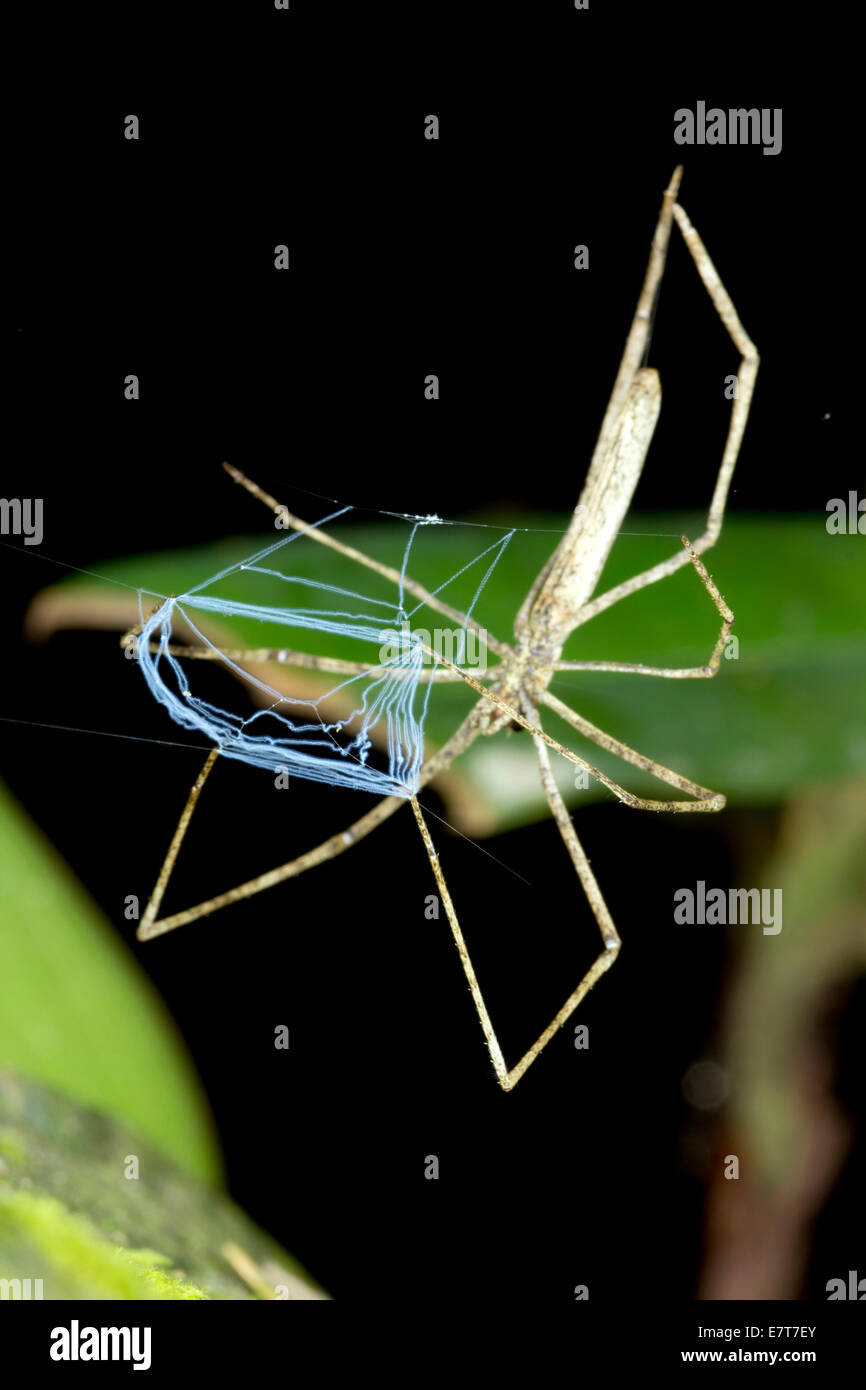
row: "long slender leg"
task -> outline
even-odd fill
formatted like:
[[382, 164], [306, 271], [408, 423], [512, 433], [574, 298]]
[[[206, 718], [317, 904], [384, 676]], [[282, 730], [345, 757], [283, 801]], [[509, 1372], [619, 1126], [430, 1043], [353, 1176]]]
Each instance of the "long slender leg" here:
[[[549, 1025], [513, 1068], [508, 1069], [476, 976], [455, 908], [427, 825], [416, 798], [412, 797], [412, 806], [478, 1014], [498, 1081], [503, 1090], [508, 1091], [514, 1087], [550, 1040], [566, 1021], [600, 976], [608, 970], [618, 955], [621, 941], [551, 773], [547, 748], [542, 738], [534, 734], [542, 782], [547, 799], [601, 931], [604, 949]], [[525, 709], [531, 723], [537, 723], [537, 713], [527, 701]]]
[[203, 767], [191, 789], [145, 912], [137, 933], [138, 938], [143, 940], [157, 933], [152, 930], [160, 905], [173, 870], [176, 859], [200, 794], [219, 753], [219, 749], [215, 747], [208, 754]]
[[[254, 663], [272, 663], [326, 673], [351, 674], [375, 674], [385, 668], [367, 663], [315, 655], [286, 648], [235, 648], [221, 647], [217, 649], [187, 644], [170, 643], [164, 650], [170, 655], [205, 661], [218, 661], [221, 657]], [[459, 670], [437, 667], [425, 669], [415, 677], [418, 683], [452, 683], [462, 679]], [[141, 628], [137, 626], [130, 629], [121, 639], [121, 648], [134, 648]], [[162, 649], [158, 642], [151, 641], [146, 648], [153, 654], [158, 654]], [[476, 676], [486, 676], [496, 669], [472, 668]], [[399, 678], [413, 673], [392, 668], [392, 674]]]
[[[703, 283], [721, 319], [741, 357], [738, 373], [738, 393], [733, 402], [727, 437], [704, 532], [694, 544], [694, 551], [701, 554], [715, 544], [721, 529], [729, 488], [749, 413], [760, 358], [757, 350], [742, 325], [732, 302], [701, 240], [682, 207], [676, 203], [673, 213]], [[681, 551], [667, 559], [607, 591], [584, 605], [575, 626], [581, 625], [614, 603], [678, 570], [690, 557]]]
[[[210, 752], [203, 769], [191, 791], [158, 878], [157, 883], [137, 932], [138, 939], [147, 940], [199, 919], [233, 903], [244, 900], [281, 882], [298, 876], [308, 869], [335, 858], [374, 830], [406, 802], [403, 797], [386, 797], [344, 831], [333, 836], [299, 857], [192, 907], [158, 921], [157, 913], [202, 787], [218, 755], [218, 748]], [[425, 785], [472, 743], [478, 731], [478, 711], [480, 706], [476, 705], [449, 741], [424, 764], [418, 787]]]
[[[632, 382], [643, 362], [667, 256], [675, 202], [683, 174], [682, 166], [677, 166], [665, 193], [654, 234], [645, 276], [612, 392], [606, 410], [590, 464], [587, 481], [603, 465], [609, 454], [612, 438], [619, 424]], [[516, 631], [521, 631], [540, 591], [547, 582], [554, 565], [563, 563], [562, 548], [558, 547], [536, 579], [521, 606], [515, 624]], [[577, 511], [569, 529], [574, 529], [576, 542], [582, 523]]]
[[[572, 820], [553, 777], [547, 747], [539, 735], [533, 735], [543, 789], [550, 808], [598, 925], [604, 948], [550, 1024], [511, 1072], [513, 1086], [519, 1080], [547, 1043], [564, 1024], [599, 978], [614, 964], [621, 947], [621, 941], [588, 860], [575, 832]], [[526, 707], [534, 722], [538, 723], [538, 713], [527, 700]]]
[[542, 704], [565, 720], [586, 737], [622, 759], [696, 798], [695, 802], [682, 803], [676, 802], [660, 803], [665, 806], [681, 810], [698, 809], [721, 810], [725, 804], [725, 797], [701, 786], [631, 748], [623, 742], [601, 730], [561, 701], [549, 691], [545, 691], [539, 697]]
[[658, 676], [670, 678], [711, 678], [717, 673], [724, 648], [734, 622], [735, 617], [685, 535], [681, 539], [698, 574], [709, 593], [722, 618], [720, 634], [707, 664], [700, 667], [678, 668], [663, 668], [635, 663], [622, 663], [607, 661], [558, 661], [554, 668], [557, 672], [583, 670], [588, 671], [613, 671]]
[[[668, 812], [715, 812], [724, 808], [725, 796], [682, 779], [672, 782], [672, 785], [686, 784], [699, 799], [693, 801], [645, 799], [634, 795], [608, 777], [599, 769], [550, 736], [535, 722], [527, 718], [523, 711], [515, 708], [463, 670], [462, 679], [490, 702], [508, 714], [512, 721], [542, 740], [547, 746], [586, 771], [596, 780], [607, 787], [624, 804], [632, 808]], [[562, 716], [568, 718], [574, 713], [561, 702], [557, 702], [566, 713]], [[667, 776], [661, 779], [678, 778], [678, 774], [661, 769]], [[445, 665], [457, 669], [444, 658], [440, 658]]]
[[510, 1089], [509, 1073], [476, 977], [457, 916], [430, 833], [416, 797], [412, 796], [411, 804], [433, 871], [438, 890], [455, 940], [462, 964], [482, 1026], [498, 1081], [504, 1090]]
[[[381, 563], [359, 551], [338, 541], [332, 536], [295, 516], [234, 466], [224, 462], [223, 467], [236, 482], [261, 501], [292, 529], [308, 535], [311, 539], [376, 572], [397, 585], [401, 583], [400, 571]], [[447, 604], [408, 576], [402, 576], [403, 589], [431, 608], [449, 618], [459, 626], [467, 626], [482, 635], [488, 646], [500, 656], [506, 655], [511, 650], [508, 644], [499, 641], [472, 618]]]

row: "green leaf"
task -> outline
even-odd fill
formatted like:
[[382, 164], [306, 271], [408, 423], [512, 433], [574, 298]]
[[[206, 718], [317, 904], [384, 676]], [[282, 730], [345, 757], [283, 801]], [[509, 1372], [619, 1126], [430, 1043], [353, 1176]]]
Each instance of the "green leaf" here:
[[[556, 677], [552, 690], [596, 725], [643, 753], [740, 804], [774, 803], [797, 790], [866, 769], [866, 736], [861, 713], [866, 704], [866, 541], [860, 536], [830, 536], [819, 515], [781, 519], [734, 516], [726, 521], [721, 541], [705, 558], [711, 573], [736, 614], [737, 659], [724, 659], [715, 680], [669, 680], [632, 674], [575, 672]], [[719, 615], [690, 565], [621, 602], [572, 634], [564, 657], [675, 666], [705, 665], [719, 632]], [[436, 784], [446, 803], [446, 816], [467, 834], [484, 835], [546, 815], [530, 738], [517, 732], [479, 741]], [[135, 596], [77, 575], [43, 592], [31, 608], [30, 629], [38, 637], [64, 626], [102, 626], [121, 630], [137, 620]], [[99, 565], [103, 575], [162, 593], [180, 593], [261, 546], [261, 536], [190, 551], [129, 558]], [[557, 541], [555, 533], [516, 533], [479, 600], [474, 616], [500, 640], [512, 640], [515, 613]], [[678, 551], [680, 534], [700, 535], [703, 518], [642, 514], [613, 547], [598, 593]], [[412, 553], [411, 575], [432, 590], [502, 534], [463, 526], [434, 526], [421, 529]], [[356, 564], [302, 538], [291, 548], [291, 572], [393, 600], [394, 586]], [[552, 714], [544, 713], [546, 729], [623, 785], [641, 795], [672, 796], [660, 783], [584, 740]], [[438, 686], [431, 699], [426, 731], [428, 753], [445, 742], [476, 697], [468, 687]], [[405, 543], [405, 526], [341, 526], [339, 539], [399, 569]], [[201, 625], [219, 644], [243, 646], [284, 645], [287, 632], [252, 620], [221, 619]], [[282, 689], [325, 690], [337, 680], [270, 666], [267, 679]], [[593, 781], [585, 791], [574, 788], [574, 766], [554, 758], [560, 783], [572, 806], [611, 794]], [[441, 596], [457, 608], [469, 604], [490, 557], [446, 588]], [[358, 659], [356, 642], [303, 632], [304, 650]], [[285, 584], [250, 575], [250, 601], [285, 604]], [[513, 524], [562, 532], [568, 517], [523, 515]], [[448, 622], [425, 609], [412, 622], [432, 631]]]
[[23, 1080], [12, 1072], [0, 1072], [0, 1279], [24, 1281], [42, 1280], [41, 1296], [46, 1299], [321, 1299], [327, 1297], [292, 1258], [248, 1219], [228, 1198], [193, 1180], [141, 1138], [103, 1114], [82, 1107], [53, 1090]]
[[133, 957], [58, 856], [0, 784], [0, 955], [2, 959], [2, 1006], [0, 1010], [0, 1066], [14, 1068], [128, 1121], [196, 1176], [215, 1182], [221, 1177], [221, 1163], [208, 1106], [183, 1043], [162, 1004]]

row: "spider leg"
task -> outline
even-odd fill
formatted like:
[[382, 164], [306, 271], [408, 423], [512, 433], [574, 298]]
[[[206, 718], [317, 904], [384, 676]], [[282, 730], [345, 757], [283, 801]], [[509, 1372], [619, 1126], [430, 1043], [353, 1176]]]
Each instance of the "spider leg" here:
[[[286, 648], [212, 648], [189, 644], [170, 643], [164, 650], [170, 655], [198, 660], [217, 661], [223, 657], [242, 662], [279, 664], [326, 673], [349, 674], [375, 674], [385, 668], [367, 663], [306, 653]], [[417, 683], [442, 682], [448, 683], [462, 679], [458, 671], [440, 667], [426, 669], [415, 676]], [[139, 628], [134, 626], [121, 639], [121, 647], [135, 649]], [[154, 656], [163, 650], [158, 642], [151, 641], [147, 648]], [[486, 676], [492, 673], [486, 667], [472, 669], [478, 676]], [[412, 673], [398, 669], [391, 672], [399, 678]]]
[[[605, 466], [636, 374], [644, 361], [655, 306], [663, 277], [672, 225], [675, 202], [682, 178], [682, 166], [677, 166], [666, 189], [654, 234], [644, 279], [615, 381], [591, 460], [587, 481]], [[515, 623], [517, 633], [525, 629], [537, 597], [550, 578], [554, 567], [562, 563], [560, 553], [555, 551], [534, 582], [522, 604]], [[569, 530], [581, 527], [579, 504]]]
[[[699, 236], [682, 207], [675, 203], [673, 213], [703, 283], [718, 314], [741, 357], [737, 376], [738, 390], [733, 402], [727, 437], [704, 532], [694, 543], [694, 551], [699, 555], [714, 545], [720, 533], [731, 479], [738, 456], [749, 412], [760, 359], [758, 352], [742, 325], [732, 302]], [[689, 560], [690, 556], [684, 552], [678, 552], [658, 564], [612, 588], [584, 605], [575, 624], [579, 626], [621, 599], [673, 573]]]
[[[578, 840], [569, 814], [552, 776], [547, 748], [544, 740], [537, 732], [534, 736], [543, 788], [549, 804], [601, 931], [604, 948], [552, 1021], [512, 1069], [507, 1066], [477, 979], [443, 871], [425, 820], [416, 798], [412, 797], [412, 806], [485, 1037], [498, 1082], [504, 1091], [512, 1090], [546, 1045], [567, 1020], [600, 976], [608, 970], [618, 955], [621, 941], [585, 854]], [[537, 712], [528, 701], [523, 704], [530, 723], [537, 724]]]
[[[540, 725], [476, 680], [464, 670], [460, 672], [462, 679], [488, 701], [508, 714], [512, 721], [526, 729], [550, 748], [586, 771], [596, 780], [607, 787], [622, 802], [632, 808], [668, 812], [715, 812], [724, 808], [725, 797], [662, 768], [663, 778], [673, 785], [686, 787], [698, 799], [692, 800], [657, 800], [638, 797], [608, 777], [604, 773], [545, 732]], [[546, 691], [543, 700], [572, 723], [580, 719], [562, 702], [551, 703], [555, 698]], [[440, 658], [445, 666], [460, 670], [444, 658]], [[634, 753], [635, 758], [642, 756]]]
[[479, 1017], [499, 1084], [505, 1090], [510, 1089], [509, 1073], [478, 983], [435, 847], [417, 799], [414, 795], [411, 804], [433, 872], [439, 894], [449, 921], [464, 971]]
[[606, 661], [571, 661], [557, 662], [554, 669], [558, 672], [564, 671], [587, 670], [600, 671], [604, 670], [658, 676], [670, 678], [711, 678], [717, 673], [724, 648], [734, 622], [734, 616], [688, 539], [684, 536], [682, 541], [697, 572], [722, 617], [720, 634], [707, 664], [700, 667], [676, 668], [663, 668], [634, 663], [621, 663]]
[[633, 765], [693, 797], [696, 801], [649, 803], [636, 798], [626, 804], [650, 809], [703, 810], [721, 810], [725, 804], [725, 798], [669, 769], [631, 748], [623, 742], [604, 732], [566, 705], [549, 691], [545, 691], [540, 697], [541, 703], [569, 723], [587, 738]]
[[[511, 1085], [515, 1085], [553, 1036], [564, 1024], [599, 978], [614, 964], [621, 947], [621, 940], [585, 853], [576, 834], [571, 817], [553, 777], [547, 746], [539, 735], [533, 734], [542, 784], [547, 801], [598, 925], [603, 944], [602, 951], [549, 1025], [510, 1073]], [[538, 723], [538, 711], [526, 700], [525, 709], [534, 722]]]
[[[307, 534], [311, 539], [376, 572], [399, 586], [401, 582], [400, 571], [381, 563], [359, 551], [340, 542], [326, 532], [312, 526], [294, 515], [232, 465], [224, 462], [223, 467], [233, 480], [262, 502], [292, 529]], [[456, 625], [473, 629], [483, 636], [488, 646], [500, 656], [506, 655], [511, 650], [508, 644], [498, 641], [474, 619], [445, 603], [421, 585], [407, 576], [402, 576], [402, 586], [405, 592], [410, 593], [422, 603], [450, 618]]]
[[[310, 851], [278, 867], [183, 911], [162, 919], [157, 918], [160, 904], [202, 788], [220, 752], [215, 747], [209, 754], [196, 782], [191, 790], [137, 934], [138, 940], [148, 940], [203, 917], [231, 904], [251, 897], [288, 879], [297, 877], [308, 869], [335, 858], [367, 836], [405, 803], [405, 797], [386, 796], [344, 831], [329, 838]], [[478, 730], [478, 713], [480, 706], [476, 705], [449, 741], [424, 764], [419, 781], [419, 788], [425, 785], [473, 742]]]

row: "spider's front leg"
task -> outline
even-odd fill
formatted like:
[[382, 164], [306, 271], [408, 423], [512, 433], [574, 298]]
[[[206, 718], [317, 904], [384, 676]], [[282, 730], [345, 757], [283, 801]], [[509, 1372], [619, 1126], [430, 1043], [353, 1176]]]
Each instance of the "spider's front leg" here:
[[552, 775], [545, 739], [539, 728], [537, 710], [527, 698], [522, 697], [524, 726], [531, 729], [536, 746], [542, 783], [550, 807], [600, 929], [604, 948], [548, 1026], [512, 1068], [508, 1069], [475, 973], [455, 907], [425, 819], [416, 798], [412, 797], [412, 805], [439, 892], [482, 1027], [498, 1082], [505, 1092], [513, 1089], [543, 1049], [564, 1024], [599, 978], [611, 967], [619, 952], [621, 941]]
[[[210, 752], [202, 770], [191, 790], [137, 934], [139, 940], [148, 940], [207, 916], [236, 902], [243, 901], [323, 863], [331, 861], [362, 840], [406, 803], [403, 797], [385, 796], [373, 808], [342, 832], [332, 836], [311, 850], [286, 863], [181, 912], [159, 919], [157, 914], [201, 791], [218, 757], [219, 749], [215, 748]], [[449, 740], [424, 764], [419, 781], [419, 790], [441, 772], [472, 743], [478, 731], [478, 705], [476, 705]]]

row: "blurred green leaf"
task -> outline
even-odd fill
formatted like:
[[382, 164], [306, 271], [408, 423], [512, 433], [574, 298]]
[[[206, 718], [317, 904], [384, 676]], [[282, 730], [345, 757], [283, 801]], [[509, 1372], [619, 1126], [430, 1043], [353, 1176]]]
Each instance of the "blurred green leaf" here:
[[103, 1114], [82, 1107], [53, 1090], [28, 1082], [11, 1072], [0, 1072], [0, 1279], [42, 1279], [44, 1299], [325, 1299], [305, 1271], [226, 1197], [192, 1180], [141, 1138]]
[[[866, 542], [861, 536], [831, 536], [820, 515], [774, 519], [735, 516], [727, 520], [720, 543], [704, 558], [736, 615], [737, 658], [724, 660], [715, 680], [672, 680], [618, 673], [568, 673], [556, 678], [552, 689], [592, 722], [639, 751], [742, 804], [776, 802], [800, 788], [866, 770]], [[570, 659], [626, 661], [668, 666], [704, 665], [718, 634], [718, 614], [690, 565], [618, 604], [573, 634], [563, 655]], [[522, 732], [479, 741], [437, 784], [454, 824], [478, 836], [545, 815], [530, 739]], [[569, 520], [559, 514], [496, 518], [496, 524], [549, 529], [515, 534], [473, 614], [500, 640], [511, 640], [517, 608]], [[136, 621], [135, 597], [97, 580], [75, 575], [37, 596], [30, 614], [30, 631], [41, 637], [62, 626], [100, 626], [120, 630]], [[101, 574], [162, 593], [180, 593], [262, 546], [261, 536], [184, 552], [171, 552], [100, 563]], [[680, 534], [700, 535], [703, 518], [644, 514], [628, 523], [637, 534], [623, 533], [612, 550], [598, 593], [678, 551]], [[419, 530], [409, 570], [414, 578], [434, 590], [502, 533], [461, 526], [430, 526]], [[303, 537], [291, 546], [291, 572], [394, 601], [393, 585]], [[544, 714], [547, 730], [639, 795], [668, 796], [658, 782], [587, 743], [551, 714]], [[335, 526], [331, 534], [399, 569], [407, 533], [405, 525]], [[426, 732], [428, 752], [444, 743], [476, 696], [466, 687], [438, 686], [431, 700]], [[201, 625], [220, 643], [242, 646], [285, 645], [286, 631], [252, 620], [221, 618]], [[310, 652], [358, 658], [357, 643], [313, 633], [299, 633], [299, 645]], [[470, 603], [490, 556], [443, 590], [442, 597], [457, 608]], [[611, 795], [592, 781], [587, 791], [574, 789], [574, 767], [556, 758], [559, 781], [572, 806]], [[249, 576], [249, 601], [285, 604], [286, 586], [264, 576]], [[448, 622], [424, 608], [412, 621], [431, 630]]]
[[2, 960], [2, 998], [0, 1002], [0, 1064], [49, 1083], [80, 1099], [126, 1120], [196, 1176], [215, 1182], [221, 1177], [221, 1164], [208, 1106], [180, 1036], [144, 973], [54, 850], [0, 784], [0, 956]]

